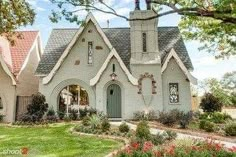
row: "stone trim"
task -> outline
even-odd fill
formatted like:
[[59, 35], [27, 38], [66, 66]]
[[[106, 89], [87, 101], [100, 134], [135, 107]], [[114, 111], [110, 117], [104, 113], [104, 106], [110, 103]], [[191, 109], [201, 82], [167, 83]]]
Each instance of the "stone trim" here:
[[153, 74], [149, 74], [147, 71], [145, 74], [141, 74], [139, 79], [138, 82], [138, 90], [139, 88], [138, 94], [142, 94], [142, 82], [144, 78], [148, 78], [151, 79], [152, 83], [152, 94], [157, 94], [156, 90], [157, 86], [156, 85], [156, 81], [154, 79], [154, 75]]

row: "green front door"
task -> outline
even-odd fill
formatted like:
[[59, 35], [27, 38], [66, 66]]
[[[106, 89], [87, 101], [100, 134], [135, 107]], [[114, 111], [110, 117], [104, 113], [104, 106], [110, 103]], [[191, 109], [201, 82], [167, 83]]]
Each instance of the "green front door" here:
[[121, 89], [118, 85], [114, 84], [112, 84], [108, 86], [107, 91], [107, 113], [109, 118], [121, 118]]

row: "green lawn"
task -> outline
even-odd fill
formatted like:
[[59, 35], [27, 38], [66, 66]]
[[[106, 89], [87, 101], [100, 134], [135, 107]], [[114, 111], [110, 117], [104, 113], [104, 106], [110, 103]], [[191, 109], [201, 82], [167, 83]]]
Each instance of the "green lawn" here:
[[118, 148], [123, 144], [119, 142], [107, 139], [102, 139], [93, 137], [85, 136], [77, 136], [70, 133], [67, 131], [73, 126], [70, 124], [56, 124], [49, 127], [44, 127], [36, 128], [32, 127], [26, 128], [12, 127], [0, 126], [0, 153], [6, 150], [18, 150], [25, 147], [29, 149], [30, 156], [39, 157], [43, 156], [48, 157], [77, 157], [75, 156], [84, 157], [96, 157], [103, 156], [107, 154], [113, 150]]

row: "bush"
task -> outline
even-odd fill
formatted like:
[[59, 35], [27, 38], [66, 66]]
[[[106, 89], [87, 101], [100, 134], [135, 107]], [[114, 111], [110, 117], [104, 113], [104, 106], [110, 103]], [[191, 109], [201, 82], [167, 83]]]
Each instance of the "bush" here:
[[85, 126], [89, 126], [89, 118], [90, 117], [87, 116], [83, 117], [82, 122], [83, 125]]
[[82, 120], [85, 116], [89, 115], [88, 114], [88, 110], [86, 106], [84, 109], [81, 109], [80, 107], [79, 111], [79, 115]]
[[46, 116], [46, 120], [48, 120], [50, 122], [56, 122], [57, 121], [57, 117], [55, 112], [53, 108], [50, 108], [47, 113]]
[[0, 122], [3, 122], [4, 115], [0, 114]]
[[128, 125], [124, 122], [119, 126], [119, 130], [121, 133], [125, 133], [129, 132], [130, 129]]
[[70, 113], [70, 118], [73, 120], [77, 120], [78, 116], [78, 110], [74, 109], [72, 109]]
[[64, 120], [63, 119], [65, 115], [65, 112], [59, 111], [57, 111], [57, 114], [60, 120]]
[[199, 124], [199, 128], [205, 130], [207, 132], [213, 132], [215, 128], [215, 124], [212, 122], [205, 120], [201, 120]]
[[134, 120], [145, 120], [150, 121], [148, 120], [153, 120], [157, 119], [157, 117], [155, 111], [152, 110], [147, 113], [143, 111], [138, 111], [134, 113]]
[[215, 111], [221, 112], [223, 105], [220, 100], [213, 95], [209, 93], [206, 93], [203, 97], [201, 103], [200, 102], [200, 107], [202, 108], [204, 112], [217, 112]]
[[156, 135], [151, 135], [151, 140], [154, 145], [159, 145], [163, 144], [166, 140], [164, 135], [163, 134], [158, 132]]
[[32, 95], [33, 99], [32, 97], [32, 103], [28, 105], [27, 109], [27, 113], [21, 116], [20, 121], [27, 122], [31, 122], [36, 123], [34, 122], [42, 121], [44, 115], [48, 108], [48, 104], [44, 102], [46, 101], [45, 96], [40, 93], [36, 93], [38, 94]]
[[227, 137], [228, 136], [236, 136], [236, 122], [232, 123], [230, 123], [226, 125], [224, 130]]
[[183, 129], [187, 128], [187, 127], [192, 119], [193, 119], [193, 111], [192, 113], [191, 111], [186, 113], [182, 112], [179, 123], [181, 128]]
[[160, 112], [158, 121], [163, 124], [167, 126], [172, 126], [178, 122], [180, 120], [181, 116], [182, 113], [179, 111], [175, 109], [176, 110], [172, 110], [169, 112]]
[[216, 123], [224, 123], [228, 120], [232, 120], [232, 117], [226, 113], [223, 113], [223, 114], [219, 112], [215, 112], [211, 113], [205, 113], [201, 114], [199, 119], [206, 120]]
[[93, 115], [90, 117], [89, 118], [89, 122], [88, 122], [90, 127], [92, 127], [90, 128], [94, 130], [95, 129], [99, 129], [100, 127], [101, 122], [101, 118], [97, 115], [93, 114], [95, 115]]
[[146, 121], [142, 121], [138, 123], [136, 131], [136, 137], [142, 139], [147, 139], [145, 140], [149, 139], [151, 134], [150, 133], [150, 129], [147, 122]]
[[173, 131], [169, 130], [167, 130], [163, 133], [166, 135], [166, 140], [172, 140], [176, 139], [177, 135], [177, 133]]
[[101, 123], [101, 128], [103, 132], [109, 131], [110, 130], [110, 126], [111, 126], [107, 118], [104, 118]]
[[70, 115], [65, 115], [63, 120], [66, 122], [70, 122], [71, 120], [71, 119]]

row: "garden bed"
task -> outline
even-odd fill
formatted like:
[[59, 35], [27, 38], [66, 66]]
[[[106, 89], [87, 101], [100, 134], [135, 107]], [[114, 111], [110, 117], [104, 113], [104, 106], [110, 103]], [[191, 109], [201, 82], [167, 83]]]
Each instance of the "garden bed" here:
[[[168, 127], [156, 121], [149, 121], [149, 126], [152, 128], [154, 128], [162, 130], [171, 130], [179, 133], [186, 134], [190, 135], [197, 136], [205, 138], [209, 138], [210, 137], [216, 140], [226, 141], [229, 142], [236, 143], [236, 137], [230, 137], [222, 136], [218, 134], [213, 132], [214, 133], [207, 133], [204, 131], [200, 129], [196, 128], [193, 129], [189, 128], [183, 129], [177, 128], [177, 126], [172, 127]], [[129, 122], [136, 125], [139, 123], [136, 121], [131, 121]], [[191, 127], [191, 122], [190, 125], [189, 127]]]

